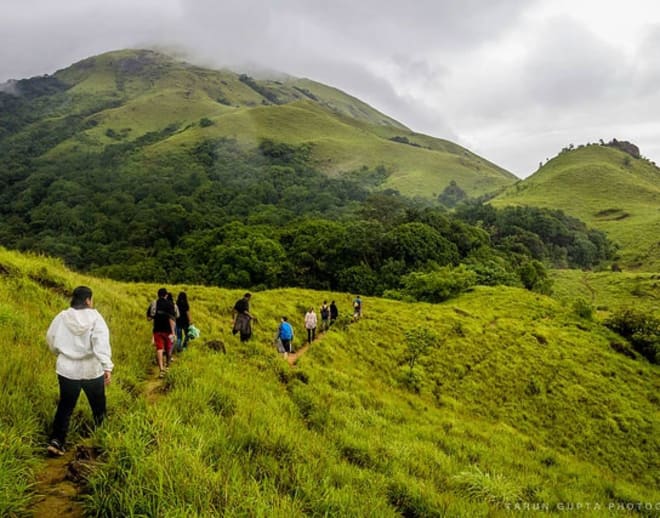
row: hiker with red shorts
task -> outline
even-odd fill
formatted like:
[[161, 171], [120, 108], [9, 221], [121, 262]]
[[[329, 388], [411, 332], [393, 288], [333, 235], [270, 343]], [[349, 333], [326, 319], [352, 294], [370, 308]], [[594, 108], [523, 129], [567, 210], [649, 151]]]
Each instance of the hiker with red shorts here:
[[[156, 349], [156, 356], [159, 369], [159, 377], [164, 377], [166, 370], [169, 365], [171, 350], [175, 334], [175, 310], [172, 303], [167, 298], [168, 291], [164, 288], [158, 289], [158, 299], [151, 303], [147, 311], [147, 318], [153, 321], [153, 343]], [[164, 362], [164, 354], [167, 354], [167, 363]]]

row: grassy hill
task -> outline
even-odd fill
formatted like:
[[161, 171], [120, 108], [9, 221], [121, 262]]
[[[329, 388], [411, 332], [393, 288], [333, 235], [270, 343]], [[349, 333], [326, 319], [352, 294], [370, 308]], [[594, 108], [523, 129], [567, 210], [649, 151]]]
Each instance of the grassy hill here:
[[134, 142], [150, 132], [158, 133], [168, 129], [166, 137], [152, 146], [145, 146], [142, 160], [146, 163], [155, 155], [176, 154], [179, 146], [193, 146], [205, 139], [229, 136], [247, 146], [254, 146], [264, 138], [290, 144], [310, 143], [317, 168], [331, 175], [383, 165], [390, 174], [383, 186], [400, 190], [404, 194], [426, 196], [437, 195], [453, 180], [469, 195], [482, 195], [513, 183], [516, 177], [501, 168], [452, 143], [416, 133], [357, 99], [331, 87], [310, 80], [287, 77], [279, 79], [255, 79], [244, 74], [200, 68], [152, 51], [142, 50], [123, 50], [89, 58], [49, 76], [16, 82], [13, 89], [20, 101], [5, 93], [0, 100], [8, 109], [20, 102], [21, 123], [1, 119], [0, 143], [3, 137], [9, 147], [17, 140], [38, 141], [38, 149], [30, 151], [45, 163], [51, 163], [63, 156], [101, 152], [106, 146], [123, 142]]
[[[243, 345], [229, 333], [230, 309], [242, 292], [186, 285], [194, 321], [203, 333], [175, 363], [164, 380], [153, 385], [149, 323], [142, 316], [158, 285], [120, 283], [69, 272], [57, 261], [0, 250], [0, 375], [2, 390], [0, 401], [0, 515], [28, 513], [37, 498], [31, 484], [44, 467], [43, 446], [58, 397], [53, 360], [42, 339], [51, 318], [68, 304], [66, 293], [80, 283], [93, 287], [97, 307], [110, 325], [116, 370], [109, 392], [109, 418], [101, 431], [87, 432], [91, 417], [84, 401], [80, 401], [70, 440], [94, 445], [100, 452], [99, 463], [89, 478], [83, 504], [91, 515], [203, 516], [210, 515], [294, 516], [313, 515], [369, 516], [506, 516], [537, 507], [552, 515], [565, 515], [567, 508], [580, 517], [608, 514], [652, 516], [658, 509], [635, 506], [659, 502], [659, 367], [617, 353], [609, 344], [618, 339], [597, 322], [576, 317], [568, 303], [514, 288], [481, 288], [444, 304], [408, 304], [367, 297], [364, 320], [352, 324], [346, 319], [351, 295], [287, 289], [254, 293], [252, 309], [259, 319], [253, 340]], [[288, 314], [296, 332], [295, 347], [301, 347], [303, 311], [327, 298], [337, 300], [341, 319], [292, 368], [276, 354], [271, 341], [280, 314]], [[409, 366], [408, 332], [422, 326], [437, 335], [430, 349]], [[209, 338], [223, 341], [227, 355], [212, 351], [204, 345]], [[586, 502], [603, 512], [573, 506]]]
[[621, 263], [624, 267], [649, 271], [660, 271], [660, 170], [647, 160], [634, 158], [621, 150], [606, 146], [590, 145], [558, 155], [530, 177], [507, 189], [492, 201], [495, 206], [513, 205], [526, 205], [559, 209], [584, 221], [590, 226], [605, 231], [609, 237], [621, 246]]

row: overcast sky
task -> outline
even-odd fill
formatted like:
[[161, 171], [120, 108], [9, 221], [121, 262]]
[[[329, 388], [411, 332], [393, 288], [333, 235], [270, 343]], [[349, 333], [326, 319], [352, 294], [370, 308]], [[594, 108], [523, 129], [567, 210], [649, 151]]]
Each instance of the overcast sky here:
[[415, 0], [77, 0], [0, 0], [0, 82], [51, 73], [92, 55], [124, 48], [171, 48], [185, 53], [190, 61], [216, 68], [229, 67], [239, 71], [265, 67], [339, 87], [419, 132], [454, 141], [524, 178], [564, 146], [614, 138], [636, 142], [643, 155], [660, 163], [660, 4], [657, 0]]

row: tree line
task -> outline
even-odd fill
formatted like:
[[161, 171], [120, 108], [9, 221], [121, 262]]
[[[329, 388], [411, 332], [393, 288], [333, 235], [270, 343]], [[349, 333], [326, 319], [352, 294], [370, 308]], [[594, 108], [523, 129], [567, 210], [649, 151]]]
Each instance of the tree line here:
[[206, 139], [190, 149], [171, 150], [161, 156], [145, 158], [144, 148], [171, 135], [177, 128], [172, 126], [133, 141], [109, 144], [100, 152], [73, 152], [52, 161], [27, 154], [5, 156], [0, 173], [3, 188], [0, 194], [0, 241], [5, 247], [42, 252], [62, 258], [73, 268], [123, 280], [205, 284], [256, 289], [295, 286], [437, 301], [475, 284], [507, 284], [548, 291], [546, 266], [591, 268], [612, 256], [613, 247], [603, 234], [558, 211], [533, 208], [496, 209], [488, 205], [464, 201], [451, 213], [437, 201], [411, 199], [381, 187], [388, 174], [382, 167], [329, 178], [313, 166], [310, 145], [293, 146], [264, 140], [257, 148], [245, 149], [232, 139]]

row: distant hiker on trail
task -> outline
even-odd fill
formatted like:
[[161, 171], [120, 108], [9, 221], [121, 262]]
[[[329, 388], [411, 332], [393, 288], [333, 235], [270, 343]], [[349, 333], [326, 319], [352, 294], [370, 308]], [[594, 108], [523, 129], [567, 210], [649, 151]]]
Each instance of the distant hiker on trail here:
[[50, 350], [57, 355], [56, 372], [58, 377], [60, 397], [53, 423], [53, 427], [47, 450], [50, 455], [60, 456], [65, 453], [64, 447], [71, 417], [81, 390], [85, 393], [91, 408], [95, 425], [101, 425], [106, 414], [106, 405], [105, 386], [110, 383], [113, 367], [108, 326], [99, 312], [93, 308], [93, 300], [91, 288], [80, 286], [73, 290], [70, 308], [61, 312], [53, 319], [46, 333], [46, 337]]
[[360, 319], [362, 315], [362, 301], [360, 296], [359, 294], [353, 302], [353, 320], [356, 321]]
[[253, 319], [256, 323], [256, 319], [249, 313], [249, 306], [251, 295], [250, 293], [246, 293], [243, 298], [239, 299], [235, 304], [233, 310], [233, 323], [232, 334], [240, 333], [240, 338], [241, 342], [248, 341], [252, 334], [252, 330], [251, 323]]
[[[152, 302], [147, 311], [147, 319], [153, 320], [153, 343], [156, 348], [156, 357], [159, 370], [159, 377], [164, 377], [166, 369], [169, 365], [171, 358], [171, 352], [170, 343], [173, 343], [175, 332], [175, 312], [174, 305], [167, 298], [167, 290], [161, 287], [158, 291], [158, 299]], [[164, 350], [166, 355], [166, 364], [163, 358]]]
[[328, 305], [326, 300], [324, 300], [322, 305], [320, 309], [320, 313], [322, 322], [321, 329], [323, 331], [328, 331], [330, 324], [330, 309]]
[[293, 329], [286, 316], [281, 317], [281, 322], [278, 328], [278, 334], [277, 338], [281, 339], [282, 346], [284, 350], [284, 358], [288, 358], [287, 357], [289, 353], [293, 352], [291, 347], [292, 341], [294, 337], [294, 333]]
[[330, 325], [333, 325], [336, 321], [338, 317], [338, 309], [334, 300], [333, 300], [330, 305]]
[[311, 343], [315, 338], [316, 329], [317, 325], [317, 317], [313, 307], [310, 307], [309, 311], [305, 315], [304, 323], [307, 330], [308, 336], [308, 343]]
[[176, 349], [178, 353], [186, 349], [189, 338], [188, 333], [188, 328], [192, 323], [190, 315], [190, 307], [188, 302], [187, 295], [183, 290], [178, 295], [176, 303], [176, 308], [178, 309], [179, 315], [176, 320], [176, 335], [177, 339], [176, 344]]

